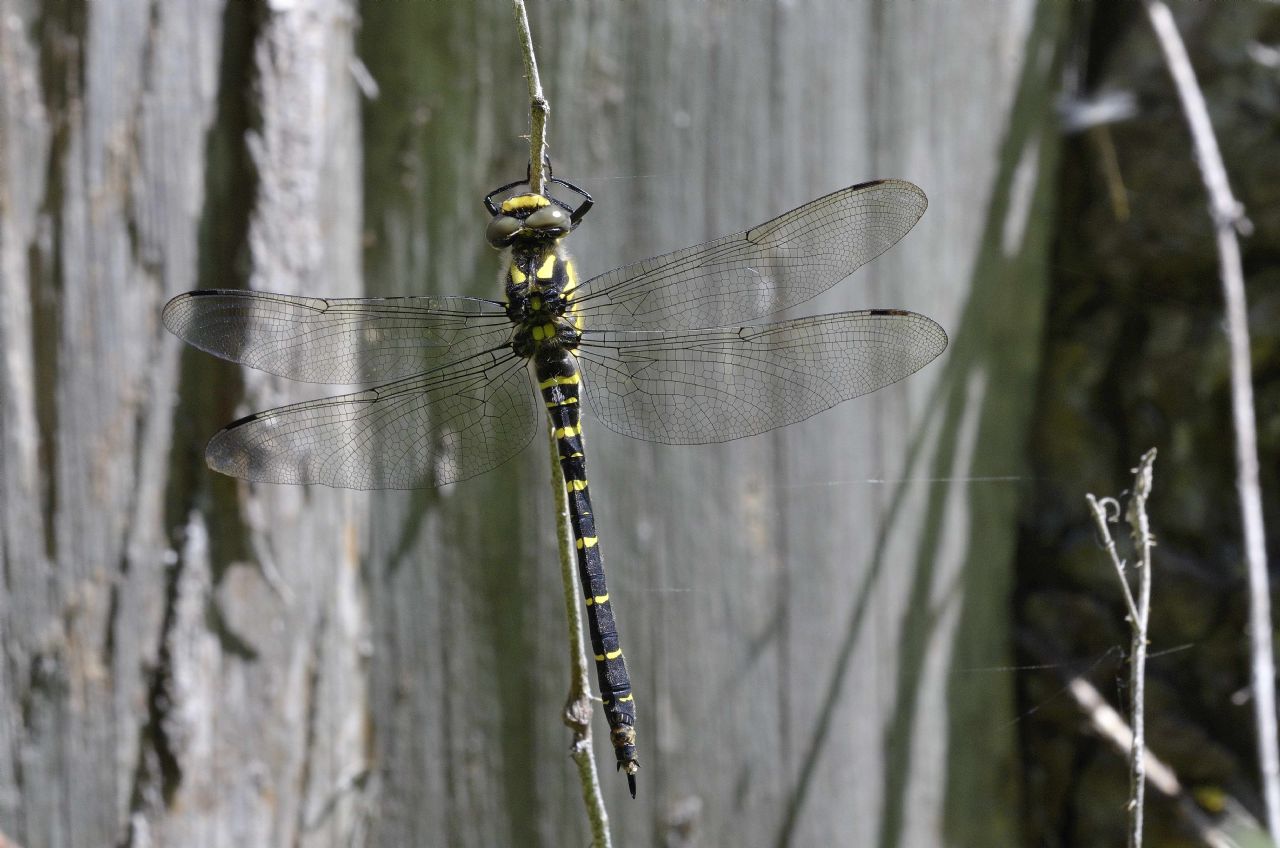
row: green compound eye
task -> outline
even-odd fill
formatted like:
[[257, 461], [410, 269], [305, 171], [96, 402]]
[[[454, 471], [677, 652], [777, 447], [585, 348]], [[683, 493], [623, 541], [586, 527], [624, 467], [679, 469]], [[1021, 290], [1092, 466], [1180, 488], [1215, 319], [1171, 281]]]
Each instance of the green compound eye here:
[[505, 215], [498, 215], [491, 220], [486, 229], [486, 238], [493, 247], [506, 247], [524, 224], [519, 219]]
[[525, 220], [525, 225], [531, 229], [543, 230], [548, 229], [569, 229], [569, 214], [557, 206], [547, 206], [532, 212]]

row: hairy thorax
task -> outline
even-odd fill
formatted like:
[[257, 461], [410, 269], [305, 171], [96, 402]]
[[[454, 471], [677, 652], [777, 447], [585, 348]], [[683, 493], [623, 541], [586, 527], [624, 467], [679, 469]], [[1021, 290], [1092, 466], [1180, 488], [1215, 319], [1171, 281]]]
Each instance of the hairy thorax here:
[[578, 281], [573, 262], [557, 241], [513, 245], [504, 273], [508, 316], [515, 325], [511, 348], [517, 355], [528, 358], [558, 355], [563, 351], [576, 350], [581, 338], [581, 320], [576, 311], [573, 300]]

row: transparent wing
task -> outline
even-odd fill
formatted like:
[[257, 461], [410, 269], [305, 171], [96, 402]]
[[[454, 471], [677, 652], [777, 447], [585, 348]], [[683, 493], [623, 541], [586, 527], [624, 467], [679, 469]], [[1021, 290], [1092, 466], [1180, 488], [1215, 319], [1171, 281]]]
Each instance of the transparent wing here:
[[521, 450], [531, 438], [537, 425], [536, 402], [521, 360], [509, 351], [485, 353], [424, 374], [354, 394], [294, 404], [251, 415], [227, 426], [213, 437], [206, 450], [207, 463], [218, 472], [254, 481], [295, 484], [316, 483], [339, 488], [366, 489], [408, 489], [443, 485], [489, 471]]
[[903, 180], [882, 180], [849, 187], [816, 200], [750, 230], [615, 269], [583, 283], [574, 299], [589, 329], [683, 329], [730, 326], [765, 316], [815, 297], [892, 246], [908, 232], [925, 211], [928, 202], [922, 190]]
[[299, 381], [321, 383], [371, 383], [417, 375], [450, 358], [460, 358], [499, 346], [509, 336], [511, 325], [500, 306], [487, 301], [457, 297], [411, 297], [368, 299], [324, 299], [242, 290], [206, 290], [180, 294], [167, 304], [162, 315], [165, 326], [183, 341], [226, 360]]
[[946, 348], [947, 336], [940, 326], [923, 315], [897, 310], [872, 310], [816, 316], [763, 325], [666, 333], [661, 331], [587, 332], [578, 353], [585, 376], [584, 393], [593, 412], [608, 428], [635, 438], [671, 444], [697, 444], [726, 441], [763, 432], [808, 418], [841, 402], [874, 391], [910, 375], [937, 357]]

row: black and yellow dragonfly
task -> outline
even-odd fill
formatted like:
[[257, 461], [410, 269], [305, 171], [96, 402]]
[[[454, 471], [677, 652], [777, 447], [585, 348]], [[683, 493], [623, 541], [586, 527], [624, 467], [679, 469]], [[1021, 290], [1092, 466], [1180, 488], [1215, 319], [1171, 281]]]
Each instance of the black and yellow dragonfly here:
[[820, 294], [895, 244], [922, 217], [928, 203], [921, 189], [905, 181], [879, 180], [841, 189], [746, 231], [636, 263], [582, 281], [562, 243], [593, 204], [588, 193], [555, 177], [551, 181], [579, 195], [574, 207], [550, 193], [514, 192], [520, 181], [486, 195], [489, 243], [504, 252], [505, 301], [446, 296], [328, 299], [242, 290], [195, 291], [175, 297], [163, 310], [165, 327], [191, 345], [222, 358], [293, 380], [334, 384], [374, 384], [365, 391], [289, 405], [245, 417], [218, 431], [206, 448], [207, 463], [216, 471], [253, 481], [368, 489], [404, 489], [445, 485], [488, 471], [517, 454], [534, 436], [539, 415], [525, 372], [531, 370], [558, 443], [599, 685], [617, 759], [634, 797], [637, 760], [634, 701], [606, 583], [587, 481], [580, 403], [584, 398], [603, 425], [628, 436], [668, 444], [702, 444], [743, 438], [793, 423], [907, 377], [940, 355], [948, 341], [940, 325], [922, 315], [895, 309], [873, 309], [749, 324]]

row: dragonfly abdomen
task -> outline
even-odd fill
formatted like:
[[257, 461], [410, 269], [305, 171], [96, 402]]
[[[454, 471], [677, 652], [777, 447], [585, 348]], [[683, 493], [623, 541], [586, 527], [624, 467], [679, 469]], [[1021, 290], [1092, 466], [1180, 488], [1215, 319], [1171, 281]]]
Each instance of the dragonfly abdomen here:
[[598, 682], [619, 767], [627, 773], [631, 794], [635, 794], [635, 774], [638, 768], [634, 726], [635, 708], [629, 677], [621, 648], [607, 585], [588, 486], [580, 410], [581, 375], [575, 358], [565, 349], [535, 358], [535, 371], [555, 436], [566, 488], [580, 580], [585, 598], [591, 645], [596, 665]]

